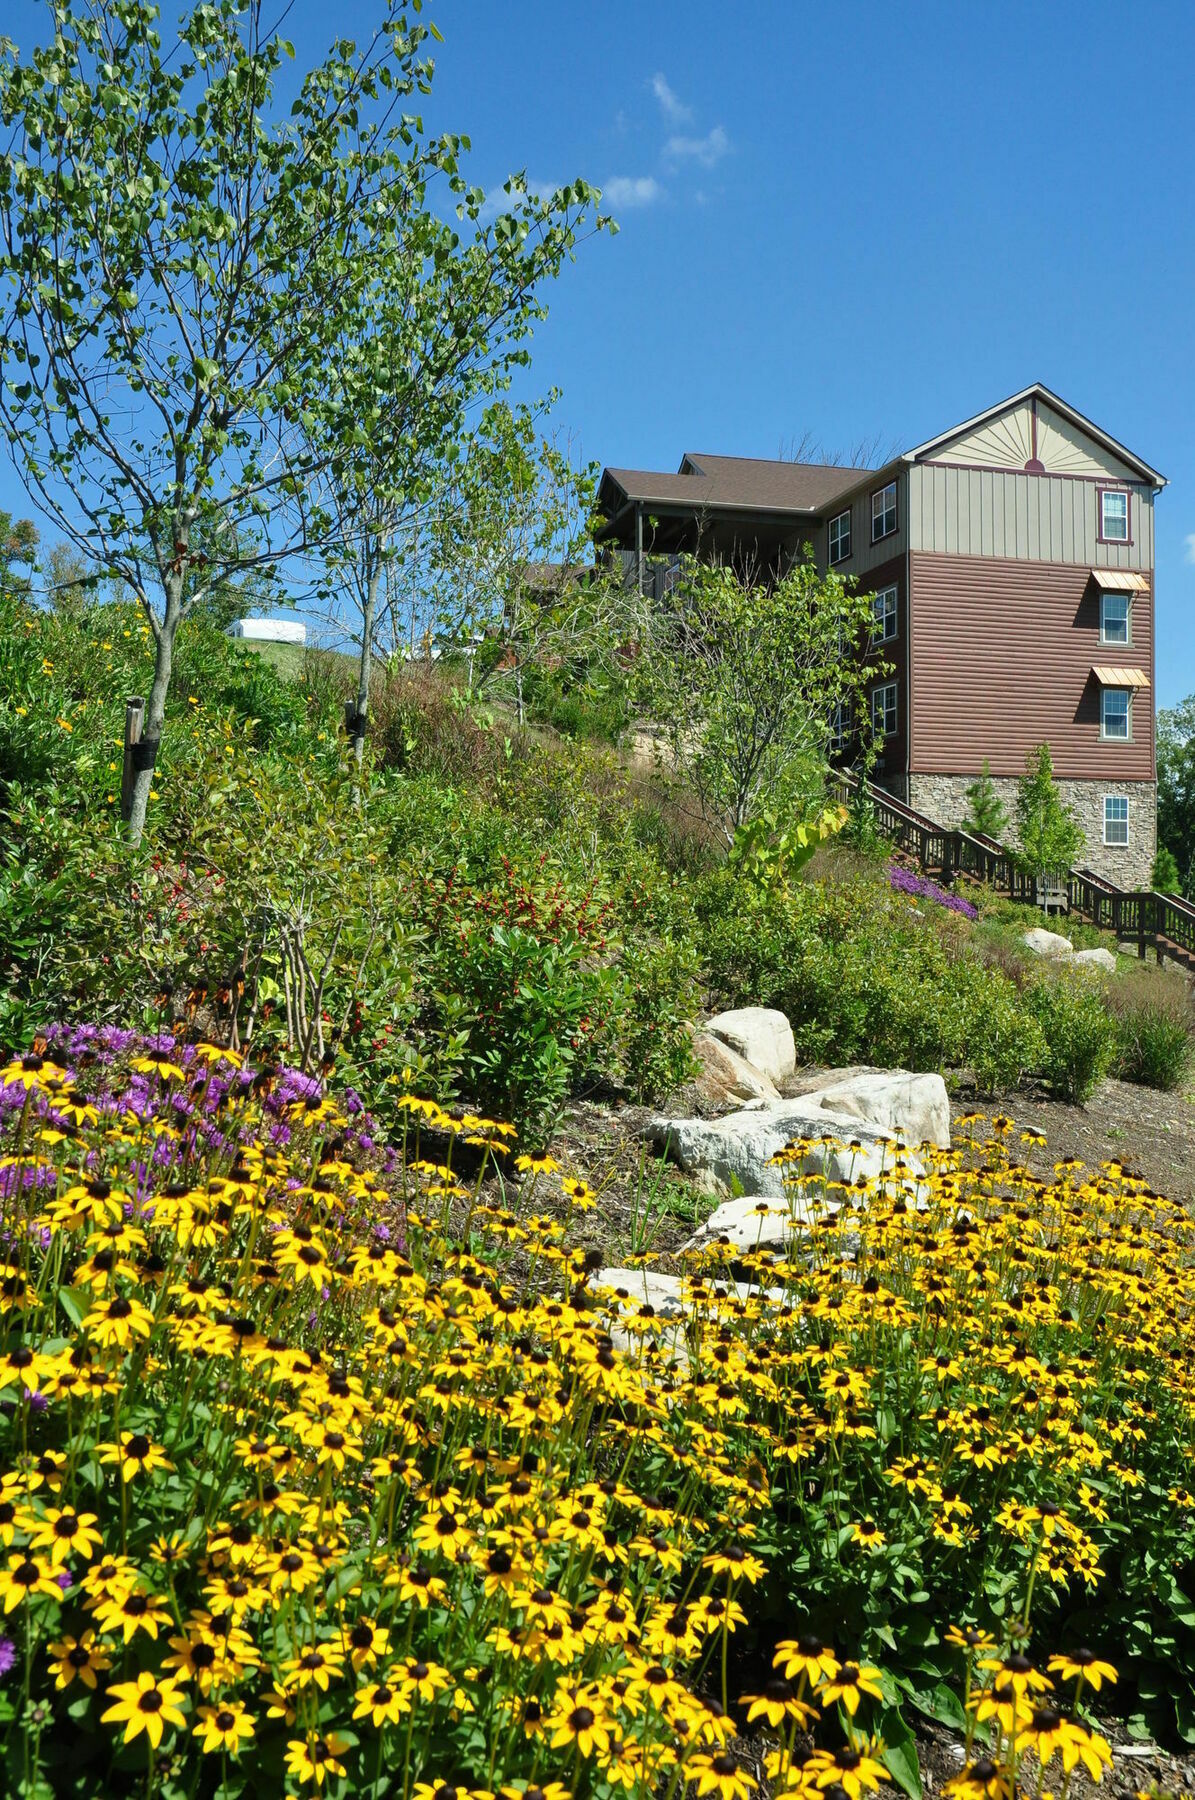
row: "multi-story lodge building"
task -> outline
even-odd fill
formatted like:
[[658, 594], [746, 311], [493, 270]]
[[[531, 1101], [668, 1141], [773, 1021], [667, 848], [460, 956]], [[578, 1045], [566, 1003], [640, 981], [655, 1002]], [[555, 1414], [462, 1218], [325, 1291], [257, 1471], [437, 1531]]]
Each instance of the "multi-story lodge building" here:
[[872, 470], [687, 453], [676, 474], [607, 467], [599, 490], [605, 541], [622, 552], [633, 580], [667, 585], [686, 554], [779, 571], [811, 545], [816, 565], [848, 575], [874, 594], [875, 638], [892, 670], [872, 687], [872, 717], [884, 744], [876, 780], [910, 805], [949, 826], [962, 822], [968, 786], [987, 761], [1009, 811], [1029, 750], [1048, 741], [1061, 789], [1087, 833], [1086, 865], [1125, 888], [1148, 887], [1156, 842], [1153, 505], [1166, 481], [1157, 471], [1041, 385], [1035, 385]]

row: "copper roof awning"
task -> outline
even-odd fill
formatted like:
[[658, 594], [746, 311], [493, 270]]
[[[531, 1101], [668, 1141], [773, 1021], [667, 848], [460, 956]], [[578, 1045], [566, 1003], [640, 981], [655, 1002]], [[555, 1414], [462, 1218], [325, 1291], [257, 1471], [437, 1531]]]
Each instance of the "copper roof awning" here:
[[1120, 592], [1149, 593], [1149, 582], [1147, 577], [1140, 573], [1102, 568], [1091, 568], [1091, 575], [1101, 589]]
[[1148, 676], [1141, 669], [1115, 666], [1093, 666], [1092, 673], [1101, 686], [1115, 688], [1147, 688], [1151, 685]]

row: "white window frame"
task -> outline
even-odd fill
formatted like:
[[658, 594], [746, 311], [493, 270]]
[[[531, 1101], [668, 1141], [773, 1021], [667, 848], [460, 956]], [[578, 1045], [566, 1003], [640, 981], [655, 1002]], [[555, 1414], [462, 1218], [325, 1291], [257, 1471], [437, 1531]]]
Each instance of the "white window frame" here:
[[[889, 681], [873, 690], [871, 707], [873, 732], [886, 741], [895, 736], [898, 729], [898, 683]], [[892, 724], [887, 723], [890, 715]]]
[[839, 702], [831, 712], [828, 748], [831, 755], [839, 754], [845, 748], [846, 738], [843, 703]]
[[[1129, 801], [1127, 796], [1115, 794], [1105, 794], [1103, 798], [1103, 845], [1110, 847], [1127, 847], [1129, 843], [1130, 820]], [[1123, 827], [1124, 837], [1109, 835], [1110, 824], [1117, 828]], [[1110, 819], [1109, 813], [1112, 806], [1118, 810], [1115, 819]]]
[[[1101, 687], [1100, 714], [1100, 735], [1104, 741], [1125, 743], [1132, 741], [1132, 688]], [[1118, 710], [1114, 716], [1118, 721], [1123, 716], [1125, 729], [1112, 731], [1108, 729], [1109, 714], [1108, 705], [1109, 698], [1114, 695], [1126, 697], [1123, 714]]]
[[[828, 561], [831, 566], [849, 559], [852, 553], [852, 520], [851, 509], [847, 508], [830, 519], [828, 526]], [[835, 549], [835, 527], [840, 527], [845, 519], [845, 549], [843, 545], [843, 534], [840, 529], [838, 535], [838, 547]]]
[[897, 497], [897, 483], [895, 478], [871, 493], [871, 540], [873, 544], [895, 533], [898, 528]]
[[[1132, 646], [1132, 596], [1130, 592], [1114, 591], [1102, 591], [1100, 598], [1100, 643], [1105, 644], [1115, 644], [1123, 646]], [[1124, 636], [1113, 636], [1108, 633], [1108, 610], [1110, 602], [1124, 602]]]
[[[1127, 545], [1131, 540], [1131, 504], [1128, 490], [1120, 488], [1102, 488], [1099, 492], [1099, 541]], [[1124, 508], [1123, 518], [1117, 518], [1113, 522], [1118, 527], [1123, 526], [1123, 530], [1109, 531], [1108, 503], [1111, 499], [1123, 502]]]
[[873, 646], [893, 641], [898, 637], [898, 587], [894, 583], [877, 591], [873, 598], [873, 626], [870, 640]]

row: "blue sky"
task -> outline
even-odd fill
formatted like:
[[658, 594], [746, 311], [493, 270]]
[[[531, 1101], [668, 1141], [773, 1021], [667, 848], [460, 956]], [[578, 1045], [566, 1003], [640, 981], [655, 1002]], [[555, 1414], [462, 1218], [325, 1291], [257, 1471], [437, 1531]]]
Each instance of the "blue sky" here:
[[[1168, 706], [1195, 689], [1195, 462], [1192, 303], [1195, 281], [1195, 111], [1190, 104], [1195, 12], [1189, 5], [1017, 4], [713, 4], [706, 0], [604, 0], [600, 8], [564, 0], [426, 0], [443, 37], [428, 124], [471, 135], [473, 178], [488, 188], [519, 168], [544, 185], [582, 175], [602, 185], [623, 229], [584, 245], [551, 294], [551, 317], [537, 334], [530, 391], [563, 388], [557, 419], [597, 461], [674, 468], [685, 449], [768, 456], [807, 433], [831, 454], [877, 439], [884, 450], [928, 437], [1034, 380], [1043, 380], [1171, 478], [1157, 505], [1158, 703]], [[286, 25], [301, 60], [319, 55], [332, 28], [365, 37], [377, 12], [372, 0], [295, 0]], [[28, 43], [45, 13], [29, 0], [3, 0], [3, 30]], [[0, 506], [17, 498], [6, 472]]]

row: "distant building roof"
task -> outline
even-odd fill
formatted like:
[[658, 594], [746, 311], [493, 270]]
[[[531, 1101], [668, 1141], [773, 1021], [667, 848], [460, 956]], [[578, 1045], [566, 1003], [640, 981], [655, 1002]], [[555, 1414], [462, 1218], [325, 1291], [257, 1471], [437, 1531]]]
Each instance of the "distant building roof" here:
[[697, 509], [738, 509], [782, 514], [813, 515], [866, 478], [867, 470], [840, 466], [686, 452], [676, 474], [612, 467], [603, 471], [601, 499], [609, 514], [628, 503], [680, 505]]

